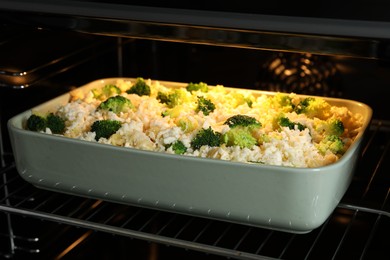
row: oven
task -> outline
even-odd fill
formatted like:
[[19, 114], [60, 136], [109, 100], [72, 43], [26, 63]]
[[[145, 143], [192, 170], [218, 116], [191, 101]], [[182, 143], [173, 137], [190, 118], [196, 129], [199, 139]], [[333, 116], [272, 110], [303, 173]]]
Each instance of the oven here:
[[[390, 228], [390, 175], [389, 170], [390, 120], [388, 112], [390, 77], [390, 18], [386, 12], [389, 4], [381, 1], [365, 2], [344, 9], [341, 2], [331, 1], [312, 7], [310, 2], [290, 3], [283, 1], [256, 4], [249, 0], [235, 3], [196, 1], [88, 1], [18, 1], [0, 1], [0, 238], [0, 256], [5, 259], [171, 259], [175, 257], [190, 259], [387, 259], [390, 255], [387, 235]], [[323, 225], [308, 233], [297, 234], [148, 208], [134, 206], [40, 189], [23, 180], [18, 174], [7, 128], [7, 121], [15, 115], [43, 102], [96, 79], [110, 77], [140, 77], [179, 82], [204, 82], [251, 89], [288, 92], [356, 100], [369, 105], [373, 110], [373, 117], [365, 137], [351, 184], [336, 208]]]

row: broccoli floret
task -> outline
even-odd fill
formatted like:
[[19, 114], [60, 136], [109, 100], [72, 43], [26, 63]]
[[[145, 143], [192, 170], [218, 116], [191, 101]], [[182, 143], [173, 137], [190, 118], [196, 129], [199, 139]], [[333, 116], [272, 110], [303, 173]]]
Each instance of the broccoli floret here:
[[327, 135], [317, 146], [317, 147], [321, 154], [325, 154], [328, 150], [332, 152], [334, 154], [343, 154], [344, 152], [344, 143], [340, 137], [335, 135]]
[[328, 113], [330, 108], [330, 104], [325, 101], [325, 100], [321, 98], [317, 98], [309, 97], [302, 100], [297, 104], [299, 105], [294, 106], [293, 109], [297, 114], [304, 114], [311, 118], [315, 117], [322, 118], [326, 117], [327, 113]]
[[46, 121], [47, 119], [47, 127], [55, 134], [60, 134], [64, 133], [65, 129], [65, 120], [57, 115], [55, 115], [52, 113], [51, 113], [47, 116]]
[[329, 120], [327, 125], [326, 134], [331, 135], [335, 135], [339, 136], [343, 134], [344, 132], [344, 125], [342, 121], [338, 119], [332, 119], [334, 120]]
[[137, 78], [135, 83], [134, 84], [130, 89], [126, 91], [129, 94], [136, 94], [139, 96], [144, 96], [142, 95], [150, 96], [151, 92], [151, 90], [150, 86], [146, 84], [145, 80], [143, 78], [139, 77], [140, 78]]
[[214, 102], [213, 104], [212, 101], [201, 96], [198, 96], [198, 101], [197, 99], [198, 106], [197, 104], [196, 112], [202, 111], [204, 115], [208, 115], [215, 110], [216, 106], [215, 108]]
[[314, 103], [315, 98], [309, 97], [310, 98], [306, 98], [301, 101], [300, 101], [298, 105], [294, 106], [294, 111], [298, 114], [305, 113], [308, 109], [308, 108], [313, 101]]
[[279, 93], [277, 93], [272, 99], [275, 105], [280, 108], [285, 112], [290, 112], [293, 110], [293, 106], [292, 99], [291, 97], [285, 94]]
[[344, 132], [344, 126], [343, 122], [339, 119], [337, 119], [331, 118], [331, 119], [320, 121], [316, 126], [316, 131], [320, 134], [324, 136], [328, 135], [332, 135], [341, 136]]
[[128, 99], [122, 96], [118, 95], [109, 98], [101, 103], [98, 107], [98, 109], [106, 110], [107, 111], [111, 111], [117, 114], [121, 112], [126, 112], [131, 109], [133, 108], [132, 102]]
[[186, 133], [192, 132], [198, 125], [198, 123], [197, 121], [193, 121], [187, 118], [187, 117], [183, 117], [178, 120], [177, 119], [176, 125], [180, 127], [182, 131], [184, 131]]
[[165, 104], [170, 108], [172, 108], [179, 104], [180, 102], [180, 96], [179, 92], [175, 92], [169, 93], [158, 92], [156, 99], [160, 101], [158, 102]]
[[184, 154], [187, 150], [187, 148], [182, 141], [178, 140], [180, 141], [176, 141], [172, 146], [173, 151], [177, 154]]
[[280, 117], [278, 120], [278, 124], [282, 127], [288, 127], [288, 128], [293, 130], [296, 126], [299, 131], [303, 131], [306, 127], [302, 124], [298, 122], [299, 123], [292, 122], [289, 118], [285, 117]]
[[256, 128], [261, 127], [261, 123], [256, 119], [253, 117], [252, 117], [245, 115], [234, 115], [226, 120], [224, 124], [228, 125], [231, 128], [238, 127], [236, 126], [247, 127], [252, 127]]
[[92, 89], [92, 91], [94, 98], [102, 100], [109, 98], [109, 97], [117, 95], [121, 93], [121, 89], [115, 85], [111, 84], [108, 84], [99, 89]]
[[169, 111], [170, 112], [169, 110], [166, 110], [161, 112], [161, 117], [165, 117], [170, 115]]
[[195, 137], [192, 140], [190, 144], [193, 149], [196, 150], [200, 148], [205, 145], [213, 147], [217, 147], [221, 145], [222, 143], [222, 134], [218, 132], [216, 132], [210, 127], [208, 128], [199, 130]]
[[232, 128], [224, 134], [223, 135], [223, 142], [228, 146], [238, 146], [242, 148], [250, 148], [257, 144], [257, 140], [246, 127], [236, 127]]
[[245, 148], [250, 148], [257, 144], [257, 139], [253, 135], [253, 131], [261, 127], [261, 123], [253, 117], [245, 115], [234, 115], [226, 120], [224, 124], [228, 125], [230, 129], [223, 135], [223, 139], [224, 143], [228, 146], [239, 146], [242, 148], [247, 147]]
[[288, 107], [292, 106], [292, 101], [291, 97], [287, 96], [289, 95], [282, 94], [278, 93], [280, 94], [276, 94], [275, 97], [278, 101], [281, 106], [288, 106]]
[[65, 130], [65, 120], [62, 118], [52, 113], [50, 113], [46, 116], [42, 115], [32, 114], [27, 120], [27, 129], [33, 131], [43, 131], [47, 128], [49, 128], [53, 134], [62, 134]]
[[187, 148], [182, 141], [179, 140], [177, 141], [172, 144], [167, 145], [166, 148], [167, 150], [170, 147], [172, 147], [172, 151], [173, 150], [175, 154], [184, 154], [187, 150]]
[[208, 86], [207, 84], [202, 82], [198, 83], [192, 83], [192, 82], [187, 85], [186, 90], [192, 93], [192, 91], [200, 91], [205, 93], [208, 92], [209, 88], [208, 90]]
[[35, 131], [42, 131], [46, 129], [47, 122], [45, 117], [39, 115], [33, 114], [27, 119], [27, 124], [26, 126], [28, 130]]
[[108, 138], [112, 135], [118, 131], [121, 126], [121, 122], [120, 122], [116, 120], [98, 120], [93, 123], [91, 127], [91, 132], [95, 132], [96, 133], [95, 138], [96, 141], [103, 137], [104, 138]]
[[253, 102], [250, 98], [245, 98], [245, 101], [248, 106], [248, 107], [252, 108]]

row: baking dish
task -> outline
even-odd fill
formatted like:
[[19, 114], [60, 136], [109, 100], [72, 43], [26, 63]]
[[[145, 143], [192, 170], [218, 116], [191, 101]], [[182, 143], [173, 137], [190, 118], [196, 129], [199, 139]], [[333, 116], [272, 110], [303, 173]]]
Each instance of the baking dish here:
[[[333, 105], [345, 106], [353, 112], [362, 114], [364, 119], [363, 126], [353, 143], [338, 162], [326, 166], [315, 168], [299, 168], [253, 164], [177, 155], [119, 147], [24, 130], [24, 123], [31, 114], [31, 109], [8, 120], [8, 126], [17, 169], [22, 178], [40, 188], [76, 195], [94, 198], [126, 204], [152, 208], [278, 230], [295, 233], [307, 233], [324, 223], [341, 199], [350, 184], [360, 152], [361, 143], [372, 116], [372, 109], [365, 104], [352, 100], [324, 98]], [[50, 112], [56, 110], [58, 106], [66, 104], [70, 98], [69, 92], [33, 108], [34, 111]], [[108, 78], [91, 82], [79, 88], [81, 92], [116, 82], [119, 78]], [[185, 84], [174, 82], [160, 82], [167, 86], [179, 87]], [[276, 94], [272, 92], [255, 91], [269, 95]]]

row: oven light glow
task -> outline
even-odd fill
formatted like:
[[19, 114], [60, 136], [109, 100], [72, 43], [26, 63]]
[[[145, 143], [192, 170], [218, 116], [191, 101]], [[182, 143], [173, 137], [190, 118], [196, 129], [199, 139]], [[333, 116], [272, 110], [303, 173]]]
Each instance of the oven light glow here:
[[275, 68], [274, 72], [276, 75], [280, 75], [284, 70], [285, 72], [285, 67], [282, 65], [278, 66], [277, 68]]
[[98, 207], [102, 202], [101, 200], [97, 200], [92, 206], [91, 204], [91, 209], [94, 209]]
[[263, 90], [287, 92], [294, 92], [298, 94], [306, 94], [326, 96], [339, 96], [341, 92], [338, 79], [338, 71], [335, 63], [329, 57], [309, 54], [310, 53], [277, 53], [276, 55], [272, 55], [268, 61], [264, 64], [260, 73], [259, 82], [257, 85], [258, 88]]
[[289, 69], [287, 69], [283, 72], [285, 75], [286, 76], [291, 76], [293, 73], [293, 71]]

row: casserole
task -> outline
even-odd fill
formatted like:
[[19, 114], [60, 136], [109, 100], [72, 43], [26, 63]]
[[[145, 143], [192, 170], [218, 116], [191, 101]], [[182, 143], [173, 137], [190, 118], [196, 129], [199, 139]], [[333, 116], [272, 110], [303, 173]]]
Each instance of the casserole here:
[[[40, 188], [120, 203], [198, 216], [295, 233], [307, 233], [321, 225], [327, 219], [343, 196], [351, 181], [365, 131], [370, 123], [372, 112], [371, 108], [362, 103], [344, 99], [324, 98], [333, 105], [345, 106], [354, 113], [361, 113], [364, 119], [363, 126], [352, 144], [340, 160], [332, 164], [316, 168], [298, 168], [242, 163], [161, 153], [107, 145], [29, 131], [24, 129], [25, 120], [31, 115], [31, 109], [9, 119], [8, 126], [18, 172], [25, 180]], [[69, 92], [32, 109], [36, 111], [53, 111], [60, 105], [66, 104], [70, 99]], [[108, 78], [91, 82], [79, 88], [82, 92], [116, 82], [119, 78]], [[173, 82], [162, 82], [167, 86], [179, 86], [184, 84]], [[271, 92], [260, 92], [269, 95], [276, 94]]]

